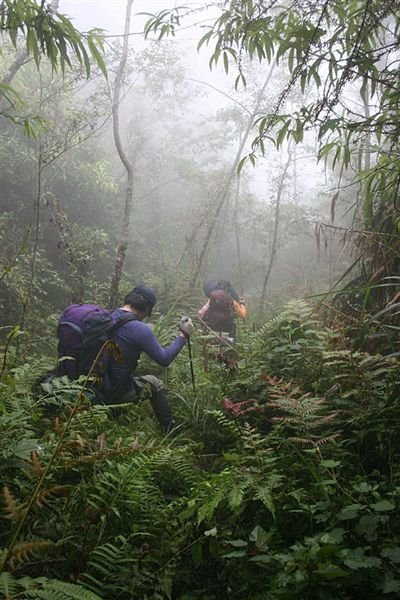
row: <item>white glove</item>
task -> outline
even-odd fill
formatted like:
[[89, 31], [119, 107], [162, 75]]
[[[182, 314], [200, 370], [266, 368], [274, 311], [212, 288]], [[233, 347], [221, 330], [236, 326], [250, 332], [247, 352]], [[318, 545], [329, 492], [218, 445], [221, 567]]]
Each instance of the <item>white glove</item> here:
[[180, 330], [184, 333], [186, 337], [190, 337], [194, 330], [194, 326], [192, 321], [189, 317], [185, 316], [182, 316], [180, 320], [179, 327]]

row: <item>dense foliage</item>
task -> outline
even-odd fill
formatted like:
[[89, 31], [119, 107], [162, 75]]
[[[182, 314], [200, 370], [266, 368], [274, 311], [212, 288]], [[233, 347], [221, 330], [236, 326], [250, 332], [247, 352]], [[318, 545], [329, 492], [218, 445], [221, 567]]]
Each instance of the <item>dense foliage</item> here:
[[[100, 33], [79, 34], [69, 19], [57, 12], [58, 2], [1, 1], [0, 106], [0, 241], [0, 596], [4, 598], [138, 600], [292, 599], [335, 600], [398, 598], [400, 593], [400, 533], [398, 516], [400, 491], [398, 205], [399, 183], [399, 0], [295, 0], [288, 2], [237, 0], [217, 4], [218, 16], [199, 41], [201, 52], [211, 49], [210, 66], [236, 72], [228, 107], [203, 114], [196, 104], [204, 90], [187, 71], [182, 57], [169, 39], [196, 10], [182, 8], [147, 16], [144, 35], [160, 37], [140, 51], [128, 51], [128, 41], [111, 43], [105, 54]], [[107, 302], [117, 245], [123, 249], [123, 277], [115, 290], [119, 302], [132, 282], [146, 281], [157, 288], [159, 300], [154, 315], [154, 329], [162, 345], [172, 339], [180, 313], [195, 314], [200, 304], [200, 277], [227, 275], [248, 299], [250, 321], [240, 324], [234, 347], [195, 332], [189, 354], [185, 349], [170, 368], [157, 373], [165, 380], [179, 426], [176, 436], [161, 436], [146, 396], [139, 405], [91, 406], [85, 379], [73, 382], [60, 378], [38, 387], [37, 378], [54, 365], [55, 325], [60, 309], [71, 301]], [[121, 119], [120, 142], [131, 168], [127, 184], [110, 141], [110, 118]], [[307, 169], [299, 176], [300, 166], [315, 158], [333, 168], [322, 186], [317, 162], [313, 163], [314, 190], [306, 187]], [[261, 197], [252, 190], [251, 164], [264, 167]], [[122, 201], [127, 189], [132, 217], [129, 221]], [[314, 304], [288, 299], [312, 295]], [[156, 372], [144, 357], [139, 368]], [[345, 235], [340, 250], [335, 232]]]
[[397, 597], [400, 587], [398, 568], [400, 557], [398, 518], [399, 476], [399, 372], [397, 360], [344, 350], [337, 332], [322, 328], [305, 303], [290, 303], [285, 310], [254, 333], [242, 331], [237, 355], [208, 345], [208, 371], [203, 371], [204, 349], [198, 338], [195, 349], [196, 394], [191, 390], [187, 358], [183, 355], [167, 374], [175, 409], [182, 428], [174, 439], [159, 437], [149, 406], [89, 407], [79, 385], [63, 381], [36, 401], [28, 391], [40, 365], [32, 361], [3, 374], [1, 388], [2, 415], [1, 448], [2, 507], [1, 538], [5, 568], [0, 583], [4, 596], [16, 599], [24, 588], [29, 597], [123, 598], [314, 598]]

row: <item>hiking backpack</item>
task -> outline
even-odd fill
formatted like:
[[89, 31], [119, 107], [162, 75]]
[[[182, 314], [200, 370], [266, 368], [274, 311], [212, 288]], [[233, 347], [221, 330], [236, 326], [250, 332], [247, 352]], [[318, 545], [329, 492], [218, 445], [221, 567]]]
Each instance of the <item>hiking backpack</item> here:
[[[76, 379], [83, 374], [88, 374], [102, 347], [118, 328], [129, 321], [138, 319], [132, 312], [116, 320], [109, 311], [94, 304], [72, 304], [64, 309], [60, 317], [57, 330], [58, 344], [58, 365], [55, 373], [56, 377], [66, 375], [72, 380]], [[109, 349], [105, 349], [94, 366], [93, 373], [98, 376], [103, 376], [106, 370], [110, 354]]]
[[209, 306], [204, 320], [213, 330], [231, 332], [234, 327], [234, 323], [232, 299], [228, 293], [221, 289], [213, 291], [210, 295]]
[[206, 295], [209, 299], [213, 291], [219, 290], [223, 290], [229, 294], [235, 301], [239, 302], [240, 298], [237, 292], [230, 282], [231, 281], [225, 280], [207, 280], [203, 286], [203, 290]]

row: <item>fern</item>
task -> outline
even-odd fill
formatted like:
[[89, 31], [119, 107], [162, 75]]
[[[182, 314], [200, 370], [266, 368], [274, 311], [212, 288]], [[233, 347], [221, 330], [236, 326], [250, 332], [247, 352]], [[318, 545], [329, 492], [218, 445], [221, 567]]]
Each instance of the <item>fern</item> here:
[[316, 380], [322, 367], [322, 352], [327, 349], [327, 343], [332, 334], [327, 330], [321, 328], [317, 319], [312, 317], [312, 309], [303, 301], [295, 300], [288, 303], [283, 311], [266, 323], [255, 333], [249, 336], [247, 351], [247, 363], [251, 357], [251, 368], [254, 373], [258, 370], [278, 375], [282, 375], [288, 378], [296, 377], [297, 380], [308, 384]]
[[227, 469], [211, 479], [211, 483], [208, 490], [208, 497], [202, 506], [198, 509], [197, 522], [199, 524], [206, 520], [210, 520], [213, 516], [216, 509], [222, 502], [225, 499], [228, 487], [227, 483], [231, 475], [229, 471]]
[[49, 488], [43, 489], [39, 491], [35, 499], [35, 505], [39, 507], [45, 506], [49, 506], [49, 501], [57, 497], [62, 496], [66, 496], [70, 494], [72, 487], [65, 485], [56, 485]]
[[123, 573], [128, 580], [131, 575], [131, 569], [136, 559], [132, 555], [132, 551], [122, 537], [117, 541], [122, 542], [119, 547], [109, 542], [95, 548], [91, 554], [88, 561], [85, 573], [80, 576], [80, 580], [88, 588], [92, 591], [99, 594], [106, 593], [107, 597], [111, 597], [116, 595], [121, 579]]
[[21, 508], [6, 484], [3, 488], [3, 498], [4, 508], [2, 512], [2, 517], [9, 520], [18, 521], [21, 516]]
[[246, 491], [251, 487], [251, 482], [248, 480], [243, 480], [236, 483], [238, 484], [234, 486], [228, 491], [227, 498], [229, 507], [233, 512], [237, 510], [243, 503]]
[[0, 576], [0, 595], [7, 599], [12, 598], [17, 592], [20, 587], [16, 578], [10, 573], [6, 571], [3, 571]]
[[215, 410], [205, 410], [205, 414], [213, 417], [216, 421], [219, 427], [226, 430], [236, 438], [240, 438], [240, 432], [236, 423], [227, 417], [222, 411], [214, 409]]
[[42, 589], [34, 590], [29, 590], [25, 593], [30, 598], [41, 600], [101, 600], [102, 597], [81, 586], [74, 584], [52, 580], [43, 585]]
[[44, 577], [36, 578], [25, 577], [17, 579], [8, 572], [3, 572], [0, 576], [0, 596], [10, 600], [21, 598], [30, 598], [40, 600], [102, 600], [100, 596], [87, 589], [82, 586], [53, 579], [48, 579]]
[[22, 563], [29, 561], [37, 557], [50, 552], [54, 552], [59, 547], [51, 541], [39, 540], [34, 540], [36, 541], [22, 542], [15, 545], [11, 550], [9, 557], [9, 564], [12, 570], [13, 570]]
[[325, 398], [315, 397], [308, 393], [304, 394], [299, 387], [290, 382], [286, 383], [281, 379], [265, 377], [268, 385], [267, 392], [269, 398], [268, 407], [273, 413], [271, 423], [280, 424], [290, 432], [289, 439], [295, 443], [306, 446], [318, 446], [335, 440], [339, 432], [326, 432], [326, 428], [332, 428], [337, 429], [337, 425], [340, 421], [341, 413], [331, 408], [330, 402]]

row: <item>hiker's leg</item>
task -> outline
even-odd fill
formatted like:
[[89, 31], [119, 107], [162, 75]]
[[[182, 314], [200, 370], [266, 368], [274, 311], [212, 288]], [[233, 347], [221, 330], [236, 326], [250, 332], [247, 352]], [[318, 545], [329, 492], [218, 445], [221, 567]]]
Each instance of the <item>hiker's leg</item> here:
[[139, 381], [137, 377], [131, 376], [130, 384], [128, 389], [122, 396], [118, 397], [114, 403], [131, 403], [138, 404], [140, 401], [140, 397], [143, 390], [144, 384]]
[[166, 395], [164, 383], [157, 377], [150, 375], [143, 376], [133, 378], [139, 383], [149, 384], [151, 388], [151, 402], [154, 413], [156, 416], [163, 432], [167, 434], [174, 428], [175, 424], [169, 403]]

